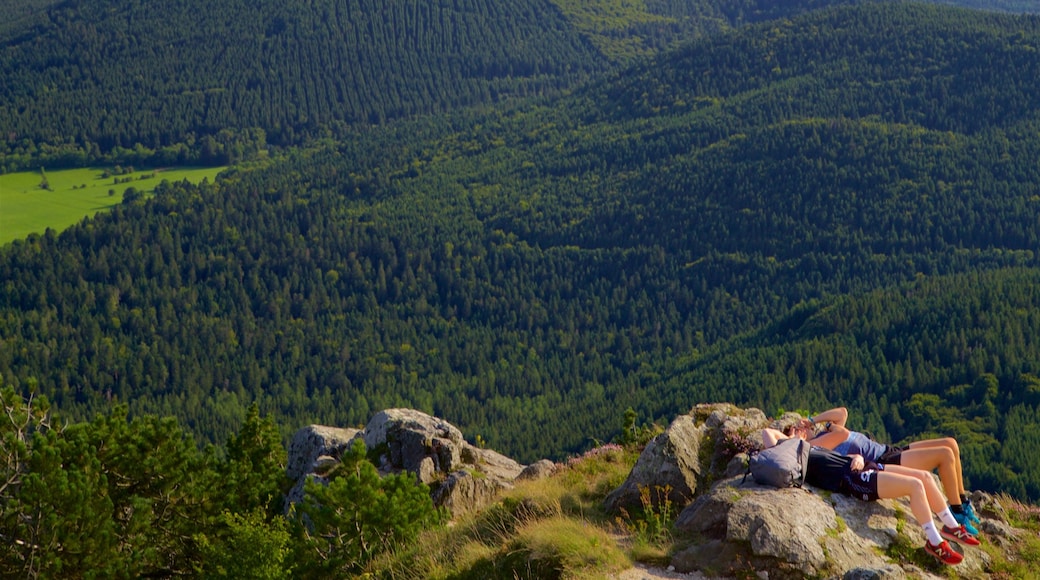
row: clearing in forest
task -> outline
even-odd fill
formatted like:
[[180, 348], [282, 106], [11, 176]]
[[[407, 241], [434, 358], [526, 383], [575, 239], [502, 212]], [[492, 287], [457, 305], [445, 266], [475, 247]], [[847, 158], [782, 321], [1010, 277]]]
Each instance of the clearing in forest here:
[[131, 187], [143, 193], [150, 193], [162, 180], [200, 182], [205, 178], [211, 181], [226, 167], [173, 167], [160, 169], [138, 169], [131, 172], [120, 168], [88, 168], [57, 170], [45, 170], [0, 174], [0, 246], [33, 233], [43, 233], [48, 227], [60, 232], [84, 218], [109, 209], [122, 201], [124, 192]]

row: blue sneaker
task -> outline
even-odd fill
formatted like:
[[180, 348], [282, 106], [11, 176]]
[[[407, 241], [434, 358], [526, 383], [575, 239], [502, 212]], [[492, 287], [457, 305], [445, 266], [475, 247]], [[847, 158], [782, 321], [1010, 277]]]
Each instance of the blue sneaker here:
[[972, 504], [970, 501], [965, 501], [962, 505], [963, 512], [968, 516], [969, 520], [975, 524], [980, 524], [981, 522], [976, 514]]
[[980, 531], [972, 524], [971, 519], [966, 510], [961, 513], [954, 513], [953, 515], [955, 520], [964, 527], [965, 530], [970, 534], [974, 536], [978, 536]]

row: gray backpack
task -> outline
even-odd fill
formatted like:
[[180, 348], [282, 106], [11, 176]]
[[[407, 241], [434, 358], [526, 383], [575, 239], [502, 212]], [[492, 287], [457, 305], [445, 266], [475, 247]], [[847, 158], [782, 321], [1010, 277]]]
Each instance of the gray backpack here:
[[794, 486], [801, 487], [804, 483], [807, 470], [811, 444], [799, 438], [790, 438], [782, 441], [770, 448], [753, 453], [749, 459], [749, 465], [744, 480], [749, 472], [757, 483], [781, 488]]

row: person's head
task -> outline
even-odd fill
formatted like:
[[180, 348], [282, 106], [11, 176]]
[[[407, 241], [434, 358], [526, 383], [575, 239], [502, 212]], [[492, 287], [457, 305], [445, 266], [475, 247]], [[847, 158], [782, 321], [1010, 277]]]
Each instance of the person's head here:
[[787, 437], [806, 439], [810, 438], [812, 434], [810, 427], [802, 425], [801, 423], [794, 423], [784, 428], [783, 432]]

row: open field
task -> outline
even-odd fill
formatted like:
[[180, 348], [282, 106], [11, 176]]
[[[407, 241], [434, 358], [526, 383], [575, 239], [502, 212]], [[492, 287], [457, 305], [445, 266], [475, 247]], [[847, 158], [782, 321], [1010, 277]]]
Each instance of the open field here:
[[[33, 232], [40, 233], [49, 227], [59, 232], [87, 216], [92, 216], [121, 202], [123, 192], [130, 186], [147, 193], [163, 180], [178, 181], [185, 179], [196, 183], [207, 177], [211, 182], [224, 167], [201, 168], [193, 167], [176, 167], [159, 170], [145, 169], [136, 171], [132, 174], [103, 177], [104, 168], [88, 168], [45, 171], [50, 190], [42, 188], [43, 177], [39, 171], [0, 174], [0, 245], [24, 238]], [[129, 179], [125, 184], [114, 182]]]

